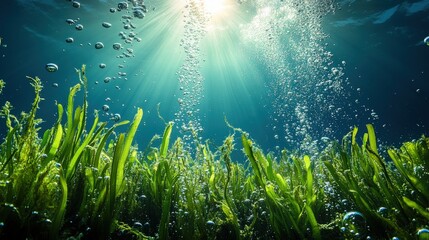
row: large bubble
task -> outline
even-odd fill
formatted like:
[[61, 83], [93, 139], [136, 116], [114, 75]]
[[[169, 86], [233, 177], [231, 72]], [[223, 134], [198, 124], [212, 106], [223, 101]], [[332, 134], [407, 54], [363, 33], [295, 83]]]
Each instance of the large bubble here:
[[363, 214], [359, 212], [356, 211], [352, 211], [345, 214], [342, 221], [342, 227], [341, 229], [346, 238], [359, 239], [365, 239], [366, 237], [367, 227], [366, 220]]
[[429, 230], [425, 228], [420, 229], [417, 233], [418, 239], [421, 240], [428, 240], [429, 238]]

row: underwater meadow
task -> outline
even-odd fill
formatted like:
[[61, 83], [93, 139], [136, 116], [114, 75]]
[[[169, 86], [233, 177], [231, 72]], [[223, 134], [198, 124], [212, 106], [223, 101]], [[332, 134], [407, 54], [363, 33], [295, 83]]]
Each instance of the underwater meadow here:
[[429, 148], [428, 127], [429, 85], [427, 81], [429, 33], [420, 26], [429, 25], [429, 0], [408, 1], [300, 0], [157, 0], [98, 1], [12, 0], [9, 8], [0, 11], [0, 239], [332, 239], [429, 239]]
[[[43, 87], [39, 78], [29, 78], [36, 94], [30, 110], [18, 116], [10, 114], [11, 104], [7, 101], [0, 112], [9, 130], [1, 146], [0, 165], [0, 237], [8, 239], [242, 239], [428, 239], [429, 203], [429, 175], [426, 170], [429, 166], [429, 138], [423, 136], [414, 142], [405, 142], [399, 149], [388, 149], [389, 159], [384, 159], [378, 152], [374, 127], [369, 123], [361, 137], [356, 127], [339, 142], [333, 142], [316, 158], [282, 150], [279, 156], [263, 152], [247, 133], [228, 124], [232, 132], [219, 147], [212, 150], [208, 142], [197, 142], [191, 151], [186, 150], [182, 138], [172, 139], [173, 122], [168, 122], [162, 135], [155, 135], [144, 151], [132, 144], [143, 115], [142, 109], [138, 109], [133, 120], [119, 122], [110, 127], [104, 122], [100, 122], [96, 111], [94, 122], [88, 122], [87, 81], [84, 65], [78, 72], [80, 82], [71, 88], [66, 105], [58, 104], [58, 120], [53, 127], [42, 132], [38, 126], [42, 120], [36, 117]], [[247, 159], [247, 164], [235, 163], [230, 157], [234, 148], [240, 148]], [[75, 103], [75, 95], [82, 87], [85, 94], [79, 105]], [[128, 124], [128, 130], [123, 133], [115, 133], [115, 128]], [[0, 81], [2, 91], [5, 83]]]

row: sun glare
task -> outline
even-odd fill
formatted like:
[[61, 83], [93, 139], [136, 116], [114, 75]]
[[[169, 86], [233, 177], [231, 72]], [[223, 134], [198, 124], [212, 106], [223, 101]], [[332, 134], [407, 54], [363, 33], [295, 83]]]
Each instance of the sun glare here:
[[205, 11], [210, 14], [216, 14], [222, 11], [225, 7], [225, 0], [203, 0], [204, 2]]

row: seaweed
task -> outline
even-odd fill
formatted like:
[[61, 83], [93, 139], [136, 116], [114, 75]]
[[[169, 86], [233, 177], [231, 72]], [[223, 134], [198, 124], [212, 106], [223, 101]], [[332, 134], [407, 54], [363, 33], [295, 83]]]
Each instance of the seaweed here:
[[[92, 122], [88, 121], [87, 80], [84, 66], [77, 71], [79, 83], [72, 87], [66, 100], [67, 106], [57, 104], [58, 118], [52, 127], [43, 131], [38, 125], [43, 121], [37, 118], [37, 111], [41, 98], [42, 85], [39, 78], [29, 78], [36, 95], [28, 112], [15, 116], [10, 102], [5, 102], [0, 113], [5, 122], [7, 132], [0, 146], [0, 238], [11, 239], [238, 239], [363, 239], [367, 238], [384, 239], [396, 237], [405, 239], [424, 238], [428, 231], [429, 209], [429, 139], [424, 136], [417, 140], [406, 142], [399, 148], [387, 149], [389, 160], [379, 152], [374, 126], [368, 124], [360, 141], [357, 126], [345, 136], [341, 142], [333, 142], [316, 157], [284, 149], [277, 155], [271, 152], [264, 153], [245, 131], [234, 127], [225, 120], [227, 126], [233, 130], [218, 147], [213, 147], [209, 141], [201, 142], [195, 132], [193, 149], [180, 138], [172, 140], [173, 123], [160, 118], [166, 124], [162, 136], [155, 135], [144, 150], [140, 150], [134, 142], [134, 136], [143, 117], [143, 110], [138, 108], [133, 121], [124, 121], [108, 126], [109, 122], [101, 122], [96, 111]], [[242, 149], [246, 163], [234, 161], [232, 152]], [[123, 133], [115, 133], [118, 127], [129, 124], [129, 129]], [[75, 99], [81, 89], [85, 89], [80, 103]], [[0, 93], [4, 90], [5, 82], [0, 80]]]

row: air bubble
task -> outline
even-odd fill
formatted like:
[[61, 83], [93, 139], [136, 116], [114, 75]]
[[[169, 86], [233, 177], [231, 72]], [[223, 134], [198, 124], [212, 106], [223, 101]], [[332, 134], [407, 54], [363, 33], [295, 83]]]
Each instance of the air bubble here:
[[102, 42], [99, 42], [95, 43], [94, 47], [97, 49], [99, 49], [104, 48], [104, 44]]
[[121, 115], [117, 113], [113, 115], [111, 119], [111, 120], [115, 120], [113, 121], [117, 122], [121, 120]]
[[76, 8], [80, 8], [81, 4], [79, 2], [75, 1], [73, 1], [72, 4], [72, 6]]
[[103, 22], [102, 25], [102, 26], [106, 28], [110, 28], [112, 25], [112, 24], [107, 22]]
[[105, 112], [109, 111], [110, 108], [109, 105], [103, 105], [102, 108], [103, 111]]
[[122, 45], [119, 43], [114, 43], [113, 45], [113, 49], [117, 50], [121, 49]]
[[76, 23], [76, 21], [72, 19], [66, 19], [66, 23], [69, 23], [67, 24], [72, 25]]
[[45, 69], [49, 72], [56, 72], [58, 70], [58, 66], [56, 64], [52, 63], [48, 63], [47, 65], [46, 63]]
[[429, 45], [429, 36], [428, 36], [424, 38], [424, 42], [428, 47]]
[[126, 2], [119, 2], [117, 7], [119, 11], [122, 10], [129, 8], [128, 7], [128, 3]]
[[354, 211], [344, 214], [346, 215], [343, 218], [342, 223], [344, 230], [344, 234], [346, 238], [351, 238], [362, 237], [365, 235], [367, 227], [366, 224], [366, 219], [360, 212]]
[[388, 209], [385, 207], [380, 207], [377, 212], [381, 217], [386, 218], [388, 217]]
[[420, 229], [417, 233], [418, 239], [421, 240], [428, 240], [429, 238], [429, 230], [425, 228]]
[[77, 24], [75, 27], [75, 29], [80, 31], [83, 30], [83, 25], [81, 24]]

